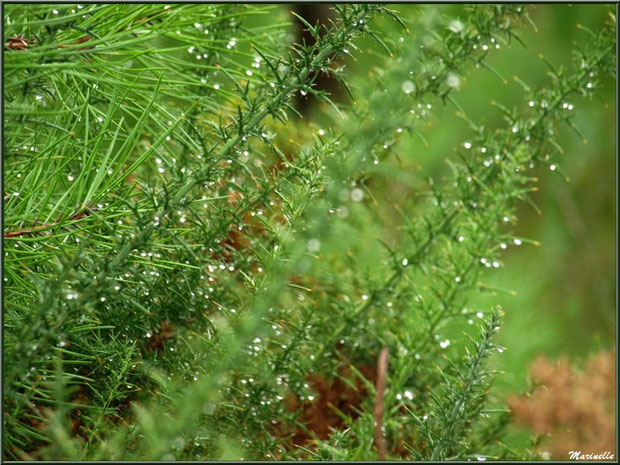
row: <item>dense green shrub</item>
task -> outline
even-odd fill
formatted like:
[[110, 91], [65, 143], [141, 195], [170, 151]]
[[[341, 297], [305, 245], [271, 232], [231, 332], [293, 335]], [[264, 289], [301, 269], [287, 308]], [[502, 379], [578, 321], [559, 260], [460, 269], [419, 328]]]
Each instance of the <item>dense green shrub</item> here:
[[[523, 102], [512, 107], [495, 104], [504, 114], [505, 126], [487, 127], [470, 119], [453, 96], [472, 67], [483, 67], [503, 80], [487, 58], [519, 41], [518, 28], [531, 27], [526, 8], [518, 5], [483, 5], [464, 8], [459, 19], [408, 7], [406, 22], [384, 5], [336, 5], [334, 20], [321, 26], [304, 23], [316, 41], [294, 44], [292, 21], [278, 7], [263, 5], [6, 5], [4, 11], [4, 221], [4, 457], [59, 459], [375, 459], [383, 437], [389, 458], [426, 459], [525, 458], [530, 453], [504, 447], [501, 440], [509, 415], [489, 394], [493, 372], [484, 361], [502, 348], [492, 341], [502, 317], [500, 309], [474, 310], [466, 304], [471, 293], [495, 291], [483, 282], [486, 271], [500, 266], [502, 250], [531, 241], [511, 233], [518, 203], [530, 201], [540, 167], [559, 172], [560, 127], [574, 128], [572, 96], [590, 97], [615, 74], [615, 15], [611, 10], [607, 22], [574, 47], [574, 68], [549, 66], [548, 85], [534, 88], [523, 82]], [[399, 140], [408, 134], [423, 136], [431, 113], [441, 104], [454, 106], [473, 134], [448, 160], [450, 171], [439, 181], [402, 165]], [[384, 346], [388, 351], [387, 389], [376, 395], [377, 356]], [[314, 83], [330, 74], [351, 97], [335, 98]], [[369, 75], [349, 74], [343, 65], [362, 55], [373, 64]], [[324, 105], [302, 118], [292, 99], [312, 96]], [[336, 428], [330, 435], [318, 432], [311, 415]], [[326, 393], [338, 390], [342, 404], [327, 403]]]

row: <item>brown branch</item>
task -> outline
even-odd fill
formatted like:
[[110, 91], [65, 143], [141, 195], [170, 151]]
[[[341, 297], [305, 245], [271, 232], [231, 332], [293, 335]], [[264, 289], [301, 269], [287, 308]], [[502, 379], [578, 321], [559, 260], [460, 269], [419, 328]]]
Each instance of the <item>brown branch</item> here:
[[19, 50], [23, 50], [27, 49], [31, 41], [23, 36], [14, 36], [7, 38], [8, 42], [4, 44], [4, 48], [6, 49]]
[[386, 386], [386, 382], [388, 366], [389, 354], [388, 348], [384, 346], [379, 354], [377, 366], [376, 395], [374, 408], [375, 426], [375, 443], [378, 453], [378, 459], [382, 461], [386, 461], [386, 443], [383, 431], [384, 399], [384, 394]]
[[[54, 227], [60, 225], [61, 222], [60, 219], [56, 222], [52, 223], [46, 223], [37, 227], [33, 227], [4, 233], [4, 238], [17, 237], [29, 234], [33, 234], [49, 228]], [[98, 209], [87, 208], [70, 217], [67, 221], [73, 221], [78, 220], [86, 216], [90, 215], [92, 211], [96, 211]]]

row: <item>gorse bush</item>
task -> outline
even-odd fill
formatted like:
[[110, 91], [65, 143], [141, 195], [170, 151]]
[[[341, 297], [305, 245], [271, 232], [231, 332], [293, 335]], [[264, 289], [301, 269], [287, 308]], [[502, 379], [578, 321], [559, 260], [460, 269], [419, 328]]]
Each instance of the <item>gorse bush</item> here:
[[[530, 87], [524, 81], [522, 103], [495, 106], [504, 114], [505, 125], [491, 128], [471, 120], [454, 96], [472, 68], [481, 67], [503, 79], [487, 58], [520, 41], [518, 29], [532, 27], [527, 8], [519, 5], [472, 5], [453, 17], [416, 6], [401, 7], [408, 16], [379, 5], [333, 5], [334, 19], [317, 25], [268, 5], [153, 4], [13, 5], [4, 6], [4, 458], [9, 459], [299, 459], [367, 460], [386, 457], [421, 460], [529, 458], [530, 451], [516, 451], [501, 443], [510, 412], [492, 396], [488, 356], [504, 350], [493, 341], [502, 317], [500, 308], [474, 309], [467, 305], [471, 293], [500, 291], [484, 283], [485, 273], [500, 266], [504, 249], [533, 241], [512, 234], [518, 204], [530, 200], [541, 167], [560, 172], [561, 128], [577, 129], [571, 97], [591, 97], [615, 75], [615, 14], [594, 32], [584, 28], [583, 42], [574, 46], [574, 67], [550, 67], [546, 86]], [[449, 157], [446, 177], [434, 180], [420, 169], [403, 168], [400, 140], [409, 135], [423, 137], [436, 106], [452, 105], [471, 129], [471, 137]], [[335, 97], [315, 84], [324, 75], [337, 80], [345, 96]], [[346, 71], [361, 54], [374, 65], [367, 76]], [[313, 97], [320, 105], [301, 116], [293, 99]], [[301, 22], [314, 41], [294, 41], [294, 21]]]

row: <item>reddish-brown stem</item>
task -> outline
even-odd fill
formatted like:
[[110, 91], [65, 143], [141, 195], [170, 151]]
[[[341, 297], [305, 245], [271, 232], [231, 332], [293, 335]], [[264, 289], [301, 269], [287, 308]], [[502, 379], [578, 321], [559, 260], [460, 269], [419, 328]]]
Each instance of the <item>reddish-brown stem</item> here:
[[375, 426], [375, 443], [378, 453], [378, 459], [382, 461], [386, 460], [387, 451], [385, 438], [383, 432], [384, 399], [384, 394], [386, 386], [389, 352], [387, 347], [383, 347], [379, 355], [377, 366], [376, 389], [376, 395], [374, 408]]
[[[17, 237], [25, 235], [30, 234], [36, 233], [51, 227], [57, 226], [60, 224], [60, 220], [53, 223], [46, 223], [37, 227], [32, 227], [4, 233], [4, 238]], [[96, 211], [96, 209], [87, 208], [75, 214], [68, 219], [68, 221], [73, 221], [78, 220], [84, 217], [90, 215], [91, 211]]]

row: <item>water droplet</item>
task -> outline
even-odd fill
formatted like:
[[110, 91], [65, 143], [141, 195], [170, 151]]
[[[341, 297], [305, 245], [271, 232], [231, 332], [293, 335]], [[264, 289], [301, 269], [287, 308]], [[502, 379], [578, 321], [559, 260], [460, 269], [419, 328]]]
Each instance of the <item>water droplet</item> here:
[[454, 20], [450, 22], [449, 27], [450, 31], [454, 32], [455, 33], [459, 33], [463, 31], [464, 27], [463, 23], [458, 20]]
[[310, 253], [314, 253], [319, 251], [320, 249], [320, 242], [318, 239], [312, 238], [314, 239], [310, 239], [307, 243], [307, 248]]
[[405, 266], [409, 265], [408, 264], [408, 259], [406, 258], [405, 257], [402, 261], [402, 265]]
[[469, 142], [465, 142], [463, 145], [465, 149], [470, 149], [472, 146], [473, 145]]
[[354, 188], [356, 189], [352, 189], [350, 195], [352, 200], [356, 202], [360, 202], [363, 200], [364, 196], [364, 194], [362, 190], [358, 188]]
[[402, 91], [406, 94], [409, 94], [415, 91], [415, 85], [412, 81], [406, 80], [408, 81], [404, 81], [401, 87]]
[[68, 179], [70, 182], [74, 180], [74, 178], [71, 174], [70, 176], [69, 174]]
[[522, 241], [519, 239], [515, 239], [513, 240], [514, 244], [518, 246], [522, 244]]
[[459, 76], [451, 73], [447, 76], [446, 80], [446, 84], [450, 87], [455, 88], [459, 88], [461, 83], [461, 80]]

